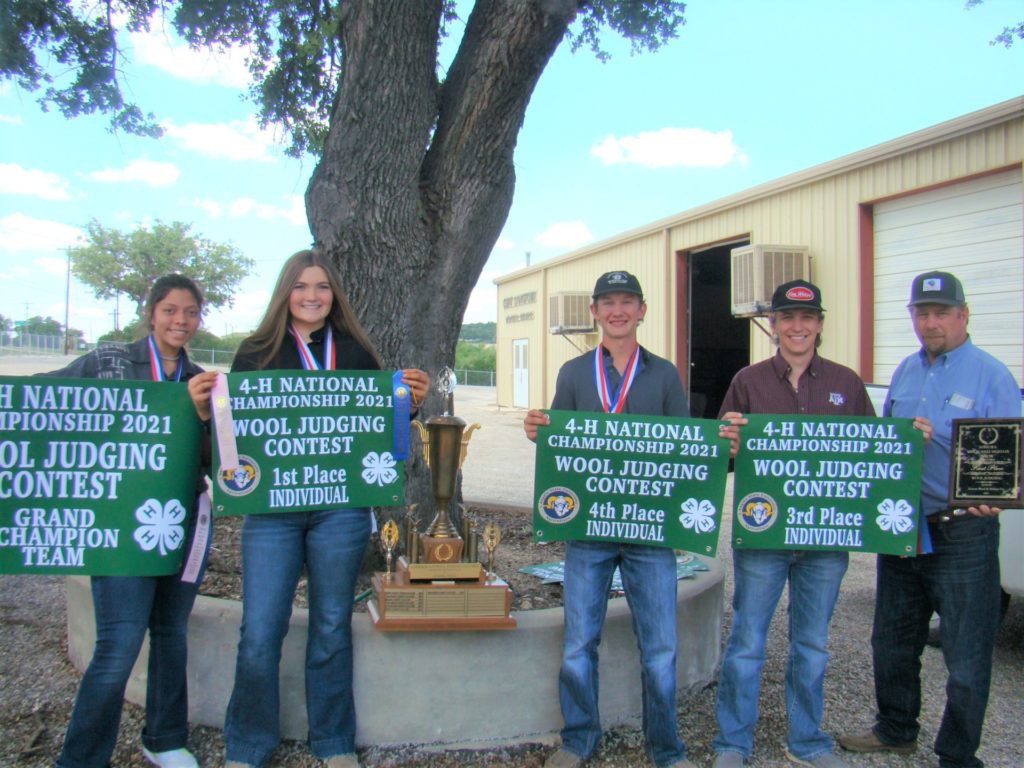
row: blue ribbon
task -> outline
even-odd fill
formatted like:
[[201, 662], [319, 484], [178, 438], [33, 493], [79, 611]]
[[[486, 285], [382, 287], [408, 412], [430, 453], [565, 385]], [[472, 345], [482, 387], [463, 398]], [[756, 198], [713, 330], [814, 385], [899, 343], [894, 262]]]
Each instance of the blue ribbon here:
[[394, 421], [393, 426], [393, 441], [392, 454], [396, 460], [407, 460], [409, 444], [409, 425], [411, 394], [409, 386], [402, 382], [402, 371], [398, 370], [394, 372], [392, 380]]

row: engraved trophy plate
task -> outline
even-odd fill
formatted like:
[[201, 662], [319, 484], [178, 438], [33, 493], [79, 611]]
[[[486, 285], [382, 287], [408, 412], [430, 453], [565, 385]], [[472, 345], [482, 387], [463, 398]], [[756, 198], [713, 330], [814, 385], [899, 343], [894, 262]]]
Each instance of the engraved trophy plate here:
[[1024, 418], [987, 419], [954, 419], [951, 444], [951, 458], [949, 492], [949, 502], [952, 507], [960, 508], [984, 504], [1001, 508], [1020, 508], [1024, 499], [1024, 489], [1021, 484], [1024, 473], [1024, 454], [1022, 450], [1022, 430]]

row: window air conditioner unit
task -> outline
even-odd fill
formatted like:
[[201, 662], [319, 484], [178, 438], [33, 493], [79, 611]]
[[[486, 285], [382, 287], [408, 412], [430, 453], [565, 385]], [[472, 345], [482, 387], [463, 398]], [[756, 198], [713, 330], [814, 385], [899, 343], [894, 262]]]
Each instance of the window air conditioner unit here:
[[584, 292], [567, 292], [552, 294], [549, 299], [549, 329], [551, 334], [568, 334], [591, 333], [595, 331], [595, 321], [590, 312], [591, 296]]
[[731, 291], [732, 315], [738, 317], [750, 317], [768, 314], [774, 289], [780, 284], [797, 279], [810, 280], [810, 257], [808, 248], [804, 246], [749, 245], [731, 249]]

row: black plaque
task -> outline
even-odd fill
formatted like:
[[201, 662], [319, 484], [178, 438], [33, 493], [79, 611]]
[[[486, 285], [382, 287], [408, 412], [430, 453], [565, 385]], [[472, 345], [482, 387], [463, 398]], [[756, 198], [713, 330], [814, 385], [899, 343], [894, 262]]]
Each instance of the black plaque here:
[[1021, 508], [1024, 495], [1022, 480], [1024, 473], [1024, 455], [1022, 451], [1022, 434], [1024, 419], [1018, 418], [988, 419], [954, 419], [952, 425], [951, 460], [949, 490], [950, 506], [962, 508], [984, 504], [1001, 508]]

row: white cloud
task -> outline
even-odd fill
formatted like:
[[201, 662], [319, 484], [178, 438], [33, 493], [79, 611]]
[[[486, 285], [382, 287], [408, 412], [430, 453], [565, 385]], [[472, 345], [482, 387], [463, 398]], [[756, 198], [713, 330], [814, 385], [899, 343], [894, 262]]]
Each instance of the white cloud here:
[[505, 273], [500, 270], [485, 270], [481, 275], [471, 293], [463, 319], [463, 323], [486, 322], [494, 322], [497, 318], [497, 288], [494, 283], [494, 279]]
[[174, 184], [180, 176], [180, 171], [174, 164], [140, 159], [131, 162], [123, 168], [119, 169], [110, 168], [90, 173], [90, 178], [101, 183], [140, 182], [152, 187], [162, 187]]
[[221, 218], [223, 215], [223, 209], [220, 203], [213, 200], [205, 199], [195, 199], [191, 202], [194, 206], [204, 211], [210, 218], [217, 219]]
[[564, 249], [573, 249], [593, 241], [593, 235], [583, 221], [568, 221], [566, 222], [557, 222], [550, 225], [534, 239], [545, 247]]
[[48, 256], [38, 258], [34, 262], [35, 266], [45, 273], [61, 277], [65, 277], [67, 272], [67, 258], [62, 258], [64, 259]]
[[228, 205], [228, 214], [233, 217], [239, 218], [251, 216], [266, 220], [283, 219], [292, 224], [301, 226], [307, 223], [303, 197], [295, 195], [284, 196], [285, 205], [279, 206], [259, 202], [250, 198], [237, 198]]
[[0, 249], [18, 252], [31, 251], [52, 251], [78, 244], [84, 238], [82, 230], [58, 222], [33, 218], [16, 212], [0, 219]]
[[231, 333], [248, 332], [255, 329], [260, 320], [263, 316], [270, 301], [270, 290], [244, 290], [236, 292], [233, 306], [229, 308], [213, 309], [203, 321], [204, 327], [214, 334], [221, 335]]
[[[21, 125], [23, 121], [20, 115], [12, 115], [0, 114], [0, 123], [4, 123], [14, 125]], [[0, 95], [4, 95], [2, 91], [0, 91]]]
[[250, 118], [243, 121], [233, 121], [226, 123], [190, 123], [179, 126], [168, 120], [162, 123], [166, 136], [177, 141], [188, 149], [209, 157], [237, 161], [251, 161], [270, 162], [274, 160], [269, 151], [276, 143], [271, 133], [260, 128], [255, 119]]
[[653, 168], [677, 166], [700, 167], [720, 167], [735, 162], [746, 166], [748, 157], [734, 144], [732, 132], [728, 130], [713, 132], [695, 128], [665, 128], [652, 132], [642, 132], [634, 136], [617, 137], [611, 133], [592, 147], [591, 153], [607, 165], [631, 163]]
[[246, 89], [250, 82], [250, 76], [246, 64], [246, 52], [240, 49], [214, 52], [208, 49], [194, 50], [179, 40], [171, 40], [167, 32], [154, 30], [148, 33], [137, 33], [130, 35], [134, 59], [137, 63], [155, 67], [176, 78], [199, 84], [214, 84], [235, 89]]
[[499, 237], [493, 248], [493, 250], [509, 251], [515, 248], [515, 241], [509, 238]]
[[71, 197], [68, 190], [68, 181], [58, 174], [46, 171], [24, 168], [20, 165], [9, 163], [0, 163], [0, 194], [9, 194], [36, 197], [48, 200], [67, 200]]

